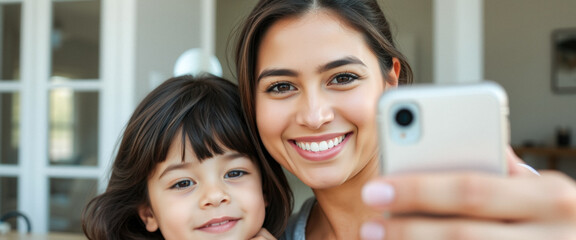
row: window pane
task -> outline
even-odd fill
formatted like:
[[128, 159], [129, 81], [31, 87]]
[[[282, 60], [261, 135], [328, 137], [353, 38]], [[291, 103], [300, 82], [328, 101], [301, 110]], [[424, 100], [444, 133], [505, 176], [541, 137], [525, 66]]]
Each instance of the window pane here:
[[0, 81], [12, 81], [20, 79], [20, 68], [19, 64], [20, 60], [20, 43], [21, 21], [21, 4], [17, 3], [12, 3], [10, 4], [0, 4], [0, 24], [2, 28], [0, 34], [1, 32], [0, 42], [1, 40], [0, 49], [1, 54], [0, 71]]
[[49, 154], [50, 164], [55, 165], [73, 165], [96, 166], [98, 157], [98, 112], [99, 106], [98, 102], [99, 96], [97, 92], [76, 92], [70, 89], [55, 89], [50, 92], [49, 121]]
[[[16, 210], [18, 209], [17, 201], [18, 203], [17, 195], [18, 183], [17, 178], [13, 177], [0, 177], [0, 213], [3, 217], [3, 215]], [[6, 221], [11, 225], [13, 229], [16, 229], [17, 223], [18, 218], [11, 218]]]
[[54, 81], [73, 79], [97, 79], [99, 75], [100, 22], [100, 1], [96, 0], [81, 0], [77, 1], [55, 1], [52, 3], [53, 9], [52, 30], [51, 35], [52, 59], [52, 69], [51, 73]]
[[52, 178], [50, 180], [49, 231], [60, 232], [71, 232], [80, 233], [82, 232], [81, 223], [81, 214], [84, 207], [96, 194], [97, 182], [95, 179], [74, 179]]
[[16, 164], [18, 163], [20, 123], [19, 118], [20, 116], [19, 111], [20, 107], [19, 102], [19, 93], [0, 93], [0, 116], [2, 116], [0, 119], [0, 164]]

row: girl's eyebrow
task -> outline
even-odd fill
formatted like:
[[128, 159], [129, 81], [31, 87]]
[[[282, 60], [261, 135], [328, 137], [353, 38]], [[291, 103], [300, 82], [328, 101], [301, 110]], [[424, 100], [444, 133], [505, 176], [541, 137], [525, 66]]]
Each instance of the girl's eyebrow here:
[[[176, 163], [168, 165], [163, 171], [158, 178], [160, 179], [169, 172], [172, 171], [189, 167], [192, 163], [193, 162], [179, 162], [181, 163]], [[225, 160], [227, 161], [239, 158], [244, 157], [244, 155], [234, 151], [230, 151], [220, 155], [219, 155], [209, 159], [205, 159], [205, 160], [209, 160], [217, 158], [218, 159]]]
[[[361, 60], [354, 56], [348, 56], [329, 62], [317, 68], [317, 72], [320, 73], [342, 66], [350, 64], [358, 64], [364, 66], [366, 66]], [[268, 69], [261, 72], [256, 81], [260, 81], [263, 78], [273, 76], [286, 76], [293, 77], [299, 75], [296, 71], [288, 69]]]
[[177, 163], [168, 165], [160, 175], [158, 178], [160, 179], [169, 172], [172, 171], [185, 168], [192, 164], [191, 162], [180, 162], [182, 163]]

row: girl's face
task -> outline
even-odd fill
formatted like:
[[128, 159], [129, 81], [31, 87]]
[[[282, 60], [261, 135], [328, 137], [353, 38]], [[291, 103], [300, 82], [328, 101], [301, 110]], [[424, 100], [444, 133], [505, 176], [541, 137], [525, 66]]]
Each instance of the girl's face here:
[[249, 158], [234, 151], [228, 151], [224, 154], [199, 162], [192, 153], [190, 145], [186, 147], [185, 159], [182, 163], [180, 137], [176, 137], [169, 150], [166, 160], [156, 165], [153, 175], [147, 181], [149, 194], [150, 206], [144, 206], [139, 209], [140, 216], [146, 225], [148, 231], [153, 232], [160, 229], [164, 238], [169, 240], [192, 239], [250, 239], [261, 229], [264, 221], [266, 204], [263, 194], [259, 169]]
[[[316, 189], [338, 186], [357, 174], [372, 161], [377, 161], [378, 157], [375, 117], [377, 100], [386, 87], [385, 81], [376, 56], [367, 45], [362, 34], [348, 25], [333, 13], [323, 10], [311, 12], [297, 18], [289, 18], [281, 20], [272, 25], [264, 36], [258, 50], [256, 73], [258, 80], [256, 92], [256, 116], [259, 133], [266, 148], [277, 161], [309, 186]], [[389, 77], [396, 78], [393, 70]]]

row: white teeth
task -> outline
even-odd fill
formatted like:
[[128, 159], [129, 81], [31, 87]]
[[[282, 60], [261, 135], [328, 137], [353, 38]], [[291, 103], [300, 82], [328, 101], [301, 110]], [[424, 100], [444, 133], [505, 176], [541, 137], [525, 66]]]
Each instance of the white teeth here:
[[310, 150], [314, 152], [318, 152], [319, 150], [319, 144], [315, 142], [314, 142], [310, 143], [311, 150], [310, 148]]
[[328, 143], [325, 141], [321, 141], [323, 142], [320, 142], [319, 146], [319, 150], [322, 151], [327, 150], [328, 148]]
[[329, 141], [313, 142], [296, 142], [296, 145], [303, 150], [315, 152], [324, 151], [332, 148], [338, 145], [343, 141], [344, 137], [345, 136], [341, 136], [333, 139], [327, 140]]
[[210, 224], [208, 227], [209, 227], [219, 226], [225, 224], [229, 222], [229, 220], [225, 220], [227, 221], [222, 221], [224, 222]]

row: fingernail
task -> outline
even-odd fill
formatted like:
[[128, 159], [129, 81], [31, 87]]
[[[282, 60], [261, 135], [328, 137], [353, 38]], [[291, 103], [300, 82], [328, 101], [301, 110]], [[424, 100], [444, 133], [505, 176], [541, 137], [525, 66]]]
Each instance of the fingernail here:
[[385, 231], [383, 227], [379, 223], [373, 222], [367, 222], [362, 225], [360, 235], [361, 235], [361, 239], [366, 240], [379, 240], [384, 239]]
[[391, 185], [379, 182], [372, 182], [365, 185], [362, 190], [362, 198], [365, 204], [372, 206], [377, 206], [386, 205], [392, 202], [394, 198], [395, 193], [394, 189]]
[[531, 172], [538, 176], [541, 176], [541, 174], [536, 170], [532, 167], [531, 166], [524, 163], [518, 163], [516, 164], [525, 168]]

